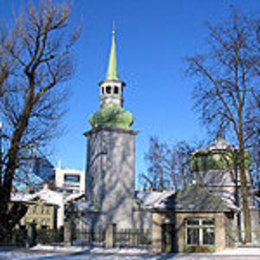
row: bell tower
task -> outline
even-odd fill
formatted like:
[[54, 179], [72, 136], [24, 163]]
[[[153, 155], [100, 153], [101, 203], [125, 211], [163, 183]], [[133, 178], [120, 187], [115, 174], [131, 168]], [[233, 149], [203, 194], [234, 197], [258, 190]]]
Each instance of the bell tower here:
[[126, 84], [119, 79], [117, 68], [115, 30], [112, 30], [112, 41], [108, 65], [106, 79], [99, 83], [100, 91], [100, 108], [88, 119], [92, 129], [85, 133], [87, 140], [87, 157], [86, 180], [86, 199], [92, 206], [95, 212], [88, 212], [87, 217], [90, 227], [105, 228], [107, 223], [115, 223], [120, 228], [131, 228], [133, 224], [133, 215], [132, 202], [134, 195], [135, 173], [135, 137], [138, 132], [131, 129], [134, 119], [132, 113], [124, 109], [123, 104], [123, 90]]

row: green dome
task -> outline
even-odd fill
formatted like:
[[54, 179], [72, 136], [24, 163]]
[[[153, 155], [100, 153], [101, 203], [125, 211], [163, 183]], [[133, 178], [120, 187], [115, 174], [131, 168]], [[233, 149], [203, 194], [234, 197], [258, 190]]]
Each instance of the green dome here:
[[[191, 166], [194, 171], [203, 171], [217, 169], [223, 169], [232, 168], [236, 165], [239, 165], [239, 158], [237, 153], [238, 152], [229, 150], [230, 151], [201, 151], [193, 155], [191, 159]], [[251, 161], [250, 153], [247, 150], [245, 153], [245, 166], [247, 169], [250, 167]]]
[[126, 111], [118, 104], [109, 103], [109, 104], [104, 105], [96, 112], [90, 117], [89, 122], [93, 128], [102, 127], [113, 127], [117, 128], [130, 129], [130, 127], [133, 123], [134, 119], [133, 115], [128, 111]]
[[[191, 158], [191, 166], [194, 171], [202, 171], [219, 169], [223, 169], [234, 168], [235, 165], [239, 165], [239, 159], [238, 150], [233, 146], [227, 142], [223, 138], [219, 137], [215, 142], [208, 147], [204, 149], [199, 150], [194, 153]], [[248, 169], [251, 163], [251, 156], [249, 152], [245, 150], [244, 154], [245, 158], [245, 167]]]

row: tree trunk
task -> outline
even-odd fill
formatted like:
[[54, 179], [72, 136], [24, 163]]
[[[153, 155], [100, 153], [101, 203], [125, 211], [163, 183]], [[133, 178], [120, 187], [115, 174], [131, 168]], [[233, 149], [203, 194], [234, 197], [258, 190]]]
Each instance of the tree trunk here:
[[244, 231], [245, 229], [244, 243], [248, 243], [251, 242], [252, 238], [251, 233], [251, 219], [249, 207], [248, 198], [248, 191], [247, 178], [245, 168], [245, 153], [243, 140], [242, 139], [240, 143], [239, 156], [239, 160], [240, 178], [241, 182], [242, 202], [244, 219]]

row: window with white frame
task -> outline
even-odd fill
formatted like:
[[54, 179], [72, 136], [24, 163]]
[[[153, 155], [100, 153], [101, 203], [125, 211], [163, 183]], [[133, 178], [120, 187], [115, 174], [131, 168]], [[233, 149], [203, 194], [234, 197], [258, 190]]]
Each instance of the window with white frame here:
[[214, 234], [215, 226], [215, 222], [213, 218], [189, 218], [187, 219], [186, 220], [186, 244], [189, 245], [214, 245], [215, 241], [215, 232]]

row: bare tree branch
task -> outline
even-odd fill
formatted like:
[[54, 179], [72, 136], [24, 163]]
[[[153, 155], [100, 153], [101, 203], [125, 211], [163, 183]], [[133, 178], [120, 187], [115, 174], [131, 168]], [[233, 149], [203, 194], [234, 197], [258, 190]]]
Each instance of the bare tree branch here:
[[209, 25], [209, 39], [208, 41], [209, 53], [202, 56], [197, 56], [186, 59], [188, 75], [194, 78], [196, 85], [194, 91], [194, 97], [196, 110], [200, 113], [202, 122], [209, 127], [213, 128], [217, 132], [228, 132], [231, 136], [235, 136], [235, 141], [239, 147], [239, 164], [242, 189], [244, 220], [245, 232], [246, 230], [245, 242], [251, 241], [251, 223], [248, 202], [247, 179], [245, 171], [245, 148], [251, 141], [255, 139], [259, 130], [259, 93], [257, 90], [259, 83], [260, 76], [258, 72], [260, 67], [259, 58], [259, 47], [256, 36], [257, 27], [259, 27], [259, 20], [242, 16], [233, 10], [229, 19], [223, 23], [216, 26]]
[[[12, 229], [25, 212], [16, 206], [8, 207], [9, 203], [14, 176], [18, 177], [17, 175], [31, 155], [28, 151], [28, 147], [43, 147], [47, 145], [51, 138], [55, 137], [58, 121], [63, 113], [62, 106], [65, 96], [65, 91], [63, 83], [69, 80], [73, 73], [73, 61], [71, 55], [71, 48], [79, 36], [79, 29], [74, 33], [67, 33], [67, 26], [70, 14], [70, 7], [66, 4], [55, 4], [50, 0], [46, 1], [41, 1], [38, 10], [34, 4], [29, 5], [26, 13], [22, 14], [15, 18], [15, 23], [14, 27], [10, 29], [8, 34], [1, 35], [0, 40], [0, 105], [3, 109], [1, 121], [3, 122], [3, 134], [7, 137], [4, 144], [5, 148], [1, 160], [1, 169], [0, 192], [1, 201], [0, 210], [0, 241], [4, 236], [4, 234]], [[20, 215], [14, 219], [12, 215], [16, 212]]]

